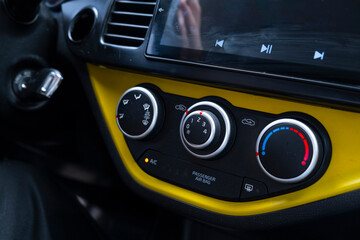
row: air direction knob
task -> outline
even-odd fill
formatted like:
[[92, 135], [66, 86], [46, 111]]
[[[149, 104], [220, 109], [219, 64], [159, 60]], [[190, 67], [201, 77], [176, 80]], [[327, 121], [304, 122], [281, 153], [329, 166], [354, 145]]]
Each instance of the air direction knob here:
[[146, 138], [153, 135], [158, 132], [163, 122], [163, 118], [164, 112], [163, 108], [162, 103], [153, 91], [150, 90], [143, 87], [137, 87], [129, 88], [121, 97], [118, 103], [116, 114], [116, 118], [118, 126], [122, 133], [129, 138], [138, 140]]

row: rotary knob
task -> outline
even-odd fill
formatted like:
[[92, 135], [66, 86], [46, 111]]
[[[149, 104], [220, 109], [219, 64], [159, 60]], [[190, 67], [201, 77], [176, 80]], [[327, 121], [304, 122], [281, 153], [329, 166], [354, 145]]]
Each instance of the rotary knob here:
[[187, 110], [182, 119], [180, 125], [180, 138], [185, 148], [189, 153], [198, 158], [205, 159], [213, 158], [224, 152], [230, 145], [230, 141], [232, 138], [233, 127], [231, 119], [225, 110], [217, 104], [212, 102], [204, 101], [193, 105]]
[[221, 130], [220, 124], [218, 119], [212, 112], [208, 111], [201, 110], [197, 110], [187, 115], [183, 124], [182, 137], [187, 145], [192, 148], [197, 149], [203, 149], [208, 147], [217, 142], [220, 134], [220, 128]]
[[271, 123], [264, 128], [257, 139], [256, 148], [256, 155], [259, 164], [264, 173], [274, 180], [283, 183], [296, 183], [304, 180], [313, 174], [322, 157], [322, 152], [321, 141], [317, 133], [310, 127], [304, 123], [294, 119], [280, 119]]
[[132, 139], [140, 140], [155, 135], [160, 129], [163, 122], [164, 114], [162, 103], [153, 91], [150, 90], [143, 87], [137, 87], [129, 88], [121, 97], [118, 103], [116, 114], [116, 118], [118, 126], [122, 133], [126, 136]]

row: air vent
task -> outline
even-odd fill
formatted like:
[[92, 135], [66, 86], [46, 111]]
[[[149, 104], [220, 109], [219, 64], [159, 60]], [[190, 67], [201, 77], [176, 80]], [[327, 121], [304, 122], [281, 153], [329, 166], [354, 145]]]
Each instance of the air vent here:
[[136, 47], [140, 46], [143, 42], [152, 19], [155, 6], [156, 6], [156, 0], [116, 0], [114, 5], [106, 27], [103, 39], [105, 43], [114, 45], [123, 46]]

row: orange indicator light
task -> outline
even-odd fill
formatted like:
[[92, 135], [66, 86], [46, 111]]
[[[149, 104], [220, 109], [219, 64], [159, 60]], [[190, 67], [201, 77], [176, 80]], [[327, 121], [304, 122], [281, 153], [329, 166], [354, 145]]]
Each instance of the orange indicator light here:
[[148, 163], [149, 162], [149, 158], [145, 158], [145, 162]]

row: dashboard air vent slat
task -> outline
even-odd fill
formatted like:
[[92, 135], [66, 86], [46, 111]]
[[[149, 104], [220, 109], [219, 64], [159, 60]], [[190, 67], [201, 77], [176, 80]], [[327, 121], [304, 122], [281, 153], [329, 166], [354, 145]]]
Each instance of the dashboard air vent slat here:
[[143, 42], [152, 19], [155, 6], [156, 6], [156, 0], [116, 0], [111, 13], [109, 17], [103, 37], [104, 43], [115, 45], [124, 46], [136, 47], [140, 46]]

